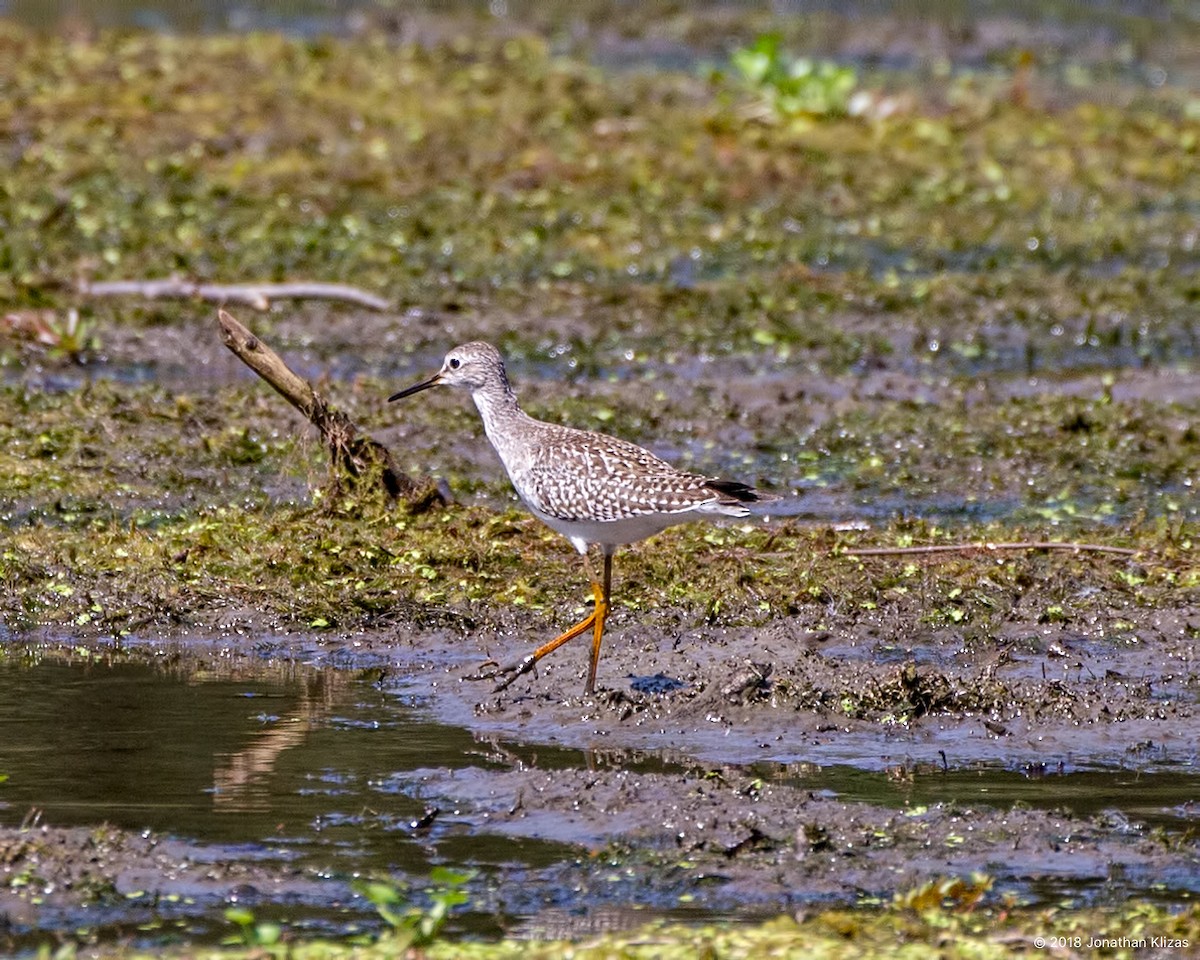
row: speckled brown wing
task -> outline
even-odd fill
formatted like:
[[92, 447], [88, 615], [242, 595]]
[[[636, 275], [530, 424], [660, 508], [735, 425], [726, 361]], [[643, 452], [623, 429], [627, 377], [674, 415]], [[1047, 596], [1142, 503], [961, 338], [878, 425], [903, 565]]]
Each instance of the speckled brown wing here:
[[574, 521], [609, 521], [650, 514], [668, 514], [686, 511], [722, 498], [722, 492], [710, 486], [710, 479], [681, 471], [633, 443], [601, 434], [544, 424], [539, 436], [530, 444], [521, 477], [514, 479], [535, 508], [560, 519]]

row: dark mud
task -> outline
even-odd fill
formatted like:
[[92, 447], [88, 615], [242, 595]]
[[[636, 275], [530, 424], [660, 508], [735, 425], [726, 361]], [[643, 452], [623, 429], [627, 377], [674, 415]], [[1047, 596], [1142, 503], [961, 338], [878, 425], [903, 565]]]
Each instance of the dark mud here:
[[0, 935], [12, 935], [22, 930], [69, 930], [84, 925], [102, 930], [105, 926], [132, 929], [142, 924], [165, 933], [186, 929], [189, 918], [241, 902], [284, 901], [324, 905], [337, 898], [320, 879], [307, 871], [261, 867], [244, 847], [195, 844], [146, 831], [137, 833], [104, 826], [68, 828], [45, 826], [32, 822], [19, 829], [6, 828], [0, 836], [0, 864], [6, 882], [0, 900]]
[[[458, 503], [415, 517], [390, 504], [331, 498], [323, 455], [298, 419], [226, 353], [207, 306], [85, 304], [99, 343], [52, 350], [14, 337], [3, 344], [2, 656], [13, 661], [113, 659], [192, 673], [326, 670], [453, 732], [454, 758], [371, 769], [419, 824], [401, 830], [421, 854], [403, 860], [383, 814], [365, 804], [341, 826], [377, 843], [375, 870], [415, 881], [431, 863], [481, 866], [464, 931], [571, 934], [652, 916], [747, 918], [818, 904], [875, 904], [942, 875], [989, 874], [995, 900], [1069, 906], [1143, 898], [1180, 908], [1200, 896], [1200, 697], [1199, 432], [1195, 266], [1195, 98], [1169, 84], [1097, 99], [1057, 83], [1064, 64], [1045, 54], [1026, 90], [1019, 66], [913, 84], [895, 125], [839, 120], [793, 129], [747, 122], [737, 93], [696, 77], [611, 77], [548, 55], [543, 45], [463, 47], [448, 58], [408, 49], [399, 85], [392, 46], [219, 41], [208, 51], [107, 38], [86, 57], [15, 36], [31, 95], [9, 124], [49, 159], [20, 174], [57, 192], [14, 214], [12, 309], [74, 302], [42, 281], [97, 268], [272, 276], [284, 269], [365, 283], [395, 296], [386, 314], [289, 305], [243, 320], [418, 473], [446, 478]], [[582, 697], [586, 645], [568, 645], [499, 694], [473, 675], [518, 658], [586, 613], [584, 572], [571, 548], [520, 511], [465, 398], [441, 393], [389, 409], [384, 397], [432, 371], [449, 345], [477, 337], [501, 343], [525, 406], [536, 415], [617, 433], [698, 470], [759, 482], [782, 498], [747, 523], [677, 529], [621, 553], [596, 697]], [[78, 939], [220, 937], [222, 906], [324, 917], [325, 930], [354, 930], [371, 915], [347, 874], [262, 855], [269, 831], [239, 846], [167, 826], [68, 826], [8, 804], [0, 782], [0, 948], [33, 948], [46, 930], [82, 929]], [[250, 113], [265, 134], [194, 155], [161, 145], [182, 135], [154, 97], [128, 98], [129, 117], [102, 129], [77, 125], [78, 105], [55, 91], [93, 89], [87, 64], [132, 59], [155, 91], [162, 75], [218, 92], [177, 122], [225, 131]], [[346, 131], [344, 102], [276, 100], [261, 91], [335, 88], [307, 71], [345, 71], [369, 126], [396, 104], [395, 128]], [[1067, 539], [1083, 547], [854, 558], [853, 548]], [[1024, 26], [986, 24], [964, 40], [963, 61], [1020, 64]], [[921, 31], [901, 23], [891, 42], [871, 22], [824, 40], [840, 51], [907, 51]], [[392, 149], [416, 113], [431, 129], [396, 153], [310, 165], [333, 150]], [[319, 215], [276, 201], [303, 180], [336, 186]], [[528, 141], [529, 118], [570, 117], [581, 98], [596, 103], [582, 127], [565, 120]], [[92, 204], [103, 235], [81, 253], [74, 217]], [[150, 254], [192, 236], [197, 222], [213, 233], [165, 266]], [[305, 714], [290, 755], [331, 722], [328, 710]], [[454, 123], [463, 90], [480, 99], [476, 129]], [[117, 182], [164, 202], [108, 206]], [[693, 157], [666, 153], [658, 129], [703, 147]], [[265, 78], [254, 97], [237, 81], [249, 63]], [[188, 72], [213, 54], [230, 63], [210, 77]], [[557, 844], [550, 855], [519, 850], [527, 837]], [[617, 39], [599, 40], [596, 58], [622, 58]], [[513, 841], [483, 863], [483, 840]], [[1122, 72], [1086, 57], [1098, 77]], [[268, 750], [257, 775], [278, 772]]]
[[[898, 363], [836, 378], [709, 363], [611, 383], [517, 360], [518, 384], [532, 409], [608, 410], [633, 411], [627, 434], [722, 473], [739, 470], [739, 454], [703, 442], [721, 434], [766, 445], [750, 468], [773, 475], [786, 497], [748, 524], [673, 531], [617, 555], [615, 597], [595, 697], [582, 697], [587, 644], [568, 645], [500, 694], [475, 676], [491, 661], [512, 662], [586, 612], [584, 572], [571, 548], [519, 514], [489, 518], [459, 504], [445, 508], [446, 519], [502, 538], [455, 573], [430, 556], [439, 579], [490, 582], [510, 563], [537, 609], [476, 593], [472, 602], [403, 601], [347, 630], [304, 630], [284, 608], [264, 609], [251, 591], [204, 592], [188, 601], [192, 630], [135, 628], [117, 642], [79, 630], [70, 645], [147, 662], [292, 663], [377, 675], [382, 689], [439, 723], [470, 732], [487, 762], [403, 773], [403, 794], [447, 815], [457, 833], [551, 841], [579, 852], [551, 866], [490, 866], [471, 889], [478, 912], [463, 930], [569, 936], [656, 916], [759, 917], [812, 904], [878, 904], [935, 876], [987, 873], [997, 896], [1035, 904], [1103, 904], [1137, 896], [1176, 906], [1200, 896], [1200, 847], [1196, 846], [1200, 606], [1183, 526], [1160, 555], [1130, 515], [1172, 489], [1190, 518], [1186, 467], [1165, 467], [1170, 485], [1125, 489], [1117, 516], [1078, 524], [1065, 510], [1054, 519], [1078, 539], [1113, 540], [1112, 524], [1151, 547], [1138, 557], [1056, 551], [855, 559], [829, 551], [834, 525], [876, 527], [884, 545], [909, 529], [957, 540], [978, 535], [961, 497], [968, 490], [1004, 518], [1041, 501], [1029, 494], [1055, 456], [1014, 445], [990, 476], [948, 460], [917, 430], [906, 469], [926, 472], [923, 486], [833, 474], [815, 484], [803, 463], [774, 459], [803, 405], [806, 435], [828, 445], [860, 411], [972, 410], [978, 429], [1010, 430], [987, 419], [993, 402], [1014, 404], [1024, 418], [1078, 400], [1103, 436], [1134, 408], [1163, 435], [1184, 438], [1200, 381], [1187, 368], [1035, 381], [1021, 375], [978, 382], [914, 375]], [[18, 937], [69, 922], [122, 931], [149, 919], [212, 938], [223, 906], [248, 901], [270, 917], [280, 902], [328, 915], [324, 929], [346, 930], [371, 918], [346, 879], [168, 835], [8, 826], [2, 834], [0, 913]], [[504, 509], [509, 498], [496, 461], [460, 397], [446, 394], [379, 427], [379, 435], [415, 463], [447, 470], [459, 497]], [[284, 450], [290, 481], [270, 473], [275, 457], [250, 458], [233, 490], [266, 482], [299, 499], [321, 473], [298, 465], [271, 423], [290, 417], [269, 399], [240, 407], [249, 429]], [[410, 359], [364, 349], [365, 379], [344, 401], [370, 418], [382, 383], [404, 385], [436, 363], [439, 337], [425, 336]], [[111, 353], [171, 381], [173, 357], [195, 330], [113, 340]], [[294, 318], [275, 321], [281, 344], [303, 342], [296, 363], [317, 372], [347, 346]], [[200, 336], [191, 396], [239, 389], [240, 370]], [[674, 581], [694, 580], [693, 562], [714, 570], [709, 602], [671, 593]], [[220, 490], [230, 471], [188, 467], [194, 488]], [[941, 526], [897, 523], [895, 510], [945, 514]], [[451, 338], [505, 333], [474, 314]], [[987, 528], [989, 538], [1026, 539], [1026, 531], [1003, 520]], [[25, 638], [17, 646], [50, 654], [62, 644]], [[394, 319], [375, 322], [387, 342], [404, 326]], [[1071, 407], [1046, 419], [1051, 441]], [[655, 419], [637, 417], [646, 404], [659, 405]]]
[[[585, 646], [567, 647], [501, 694], [471, 677], [486, 659], [512, 660], [557, 625], [553, 614], [493, 614], [481, 625], [444, 629], [410, 623], [344, 638], [281, 634], [251, 611], [229, 612], [229, 639], [124, 640], [123, 659], [223, 665], [253, 674], [256, 664], [284, 661], [375, 674], [387, 695], [400, 697], [433, 720], [469, 731], [481, 747], [478, 762], [399, 774], [403, 794], [445, 817], [453, 832], [552, 841], [580, 851], [549, 868], [492, 867], [473, 889], [475, 905], [532, 935], [580, 935], [628, 907], [627, 924], [651, 915], [755, 917], [813, 904], [882, 902], [935, 876], [987, 873], [1001, 894], [1028, 903], [1106, 904], [1137, 895], [1173, 905], [1200, 895], [1200, 848], [1196, 846], [1197, 678], [1194, 649], [1200, 610], [1187, 604], [1172, 612], [1123, 610], [1119, 620], [1071, 630], [1030, 620], [1009, 622], [986, 642], [949, 629], [921, 630], [907, 617], [830, 613], [776, 619], [760, 628], [721, 628], [689, 621], [685, 611], [657, 611], [648, 619], [621, 610], [614, 616], [595, 698], [582, 698]], [[317, 912], [370, 916], [343, 877], [259, 859], [251, 850], [103, 829], [9, 828], [3, 831], [1, 904], [10, 929], [46, 928], [68, 918], [103, 930], [106, 918], [124, 929], [157, 911], [196, 932], [195, 918], [232, 903], [307, 905]]]
[[[184, 588], [180, 617], [194, 626], [129, 624], [118, 642], [86, 626], [67, 645], [146, 662], [287, 663], [377, 675], [382, 691], [476, 740], [486, 761], [396, 774], [406, 797], [444, 813], [451, 834], [549, 841], [578, 852], [549, 866], [490, 865], [475, 883], [463, 932], [572, 936], [649, 917], [758, 917], [815, 904], [874, 904], [940, 875], [988, 874], [996, 897], [1034, 904], [1106, 904], [1137, 896], [1176, 906], [1200, 896], [1197, 806], [1200, 603], [1187, 539], [1194, 509], [1184, 451], [1200, 380], [1186, 368], [1034, 381], [1021, 375], [978, 381], [914, 375], [899, 362], [836, 377], [717, 363], [654, 367], [616, 383], [517, 359], [515, 377], [531, 409], [551, 413], [560, 403], [586, 424], [590, 410], [616, 411], [622, 433], [717, 472], [766, 474], [785, 497], [746, 524], [677, 529], [617, 555], [615, 597], [594, 697], [582, 697], [587, 644], [569, 644], [500, 694], [475, 676], [491, 661], [511, 662], [586, 613], [584, 570], [569, 545], [513, 512], [499, 467], [461, 397], [447, 394], [378, 423], [377, 433], [416, 467], [447, 473], [462, 504], [407, 522], [426, 552], [441, 528], [480, 531], [490, 545], [414, 561], [432, 592], [372, 601], [379, 613], [342, 611], [348, 626], [306, 631], [293, 604], [233, 581]], [[373, 921], [346, 878], [187, 837], [98, 829], [18, 828], [25, 811], [11, 810], [0, 840], [0, 911], [14, 944], [33, 944], [39, 931], [73, 923], [109, 936], [155, 918], [164, 935], [217, 936], [222, 907], [245, 902], [267, 917], [307, 909], [338, 933]], [[302, 499], [322, 478], [312, 448], [300, 458], [279, 427], [291, 417], [269, 397], [230, 402], [243, 374], [204, 337], [205, 326], [111, 341], [112, 354], [171, 381], [175, 355], [194, 337], [196, 369], [181, 416], [226, 437], [214, 446], [197, 426], [175, 454], [195, 496]], [[845, 525], [876, 547], [909, 536], [975, 540], [981, 529], [963, 505], [965, 492], [994, 514], [983, 529], [990, 540], [1060, 537], [1144, 546], [1139, 556], [1035, 550], [928, 557], [849, 558], [835, 549]], [[800, 408], [813, 447], [833, 448], [853, 417], [888, 437], [890, 417], [911, 417], [902, 468], [920, 479], [832, 470], [814, 481], [809, 460], [778, 459]], [[1061, 450], [1064, 417], [1091, 417], [1100, 448], [1138, 417], [1166, 483], [1114, 486], [1105, 461], [1082, 468]], [[436, 362], [440, 338], [425, 334], [410, 359], [364, 348], [365, 373], [342, 401], [370, 420], [386, 386], [409, 383]], [[1076, 521], [1070, 501], [1031, 533], [1008, 518], [1043, 508], [1042, 493], [1081, 472], [1116, 513]], [[995, 450], [951, 458], [932, 441], [927, 411], [949, 409], [997, 437]], [[303, 343], [296, 362], [316, 373], [348, 346], [294, 317], [275, 321], [280, 344]], [[242, 450], [204, 396], [238, 413], [267, 453], [217, 465], [204, 458]], [[150, 478], [132, 483], [122, 510], [168, 518], [191, 501], [163, 499]], [[156, 623], [154, 584], [143, 599], [97, 580], [87, 589], [102, 608], [121, 600]], [[403, 529], [367, 520], [363, 536], [399, 557], [411, 546]], [[128, 413], [148, 398], [100, 383], [90, 389], [98, 406]], [[1179, 501], [1183, 525], [1164, 536], [1136, 511], [1161, 509], [1167, 497]], [[450, 337], [503, 336], [508, 320], [472, 315]], [[161, 450], [176, 413], [136, 427], [145, 450]], [[271, 548], [287, 563], [350, 520], [322, 517], [318, 540]], [[188, 537], [165, 546], [172, 568], [188, 574]], [[10, 636], [9, 647], [53, 654], [61, 642]], [[384, 342], [403, 337], [404, 320], [376, 320]], [[1027, 443], [1000, 446], [1019, 416]], [[337, 597], [311, 614], [336, 623]]]

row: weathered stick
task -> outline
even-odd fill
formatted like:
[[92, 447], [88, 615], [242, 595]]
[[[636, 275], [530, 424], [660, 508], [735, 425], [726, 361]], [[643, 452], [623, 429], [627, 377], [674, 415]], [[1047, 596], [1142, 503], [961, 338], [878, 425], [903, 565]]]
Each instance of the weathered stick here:
[[888, 556], [962, 552], [977, 552], [1051, 550], [1078, 552], [1096, 552], [1126, 555], [1136, 555], [1139, 551], [1135, 549], [1087, 543], [1042, 541], [992, 543], [986, 542], [900, 547], [849, 549], [843, 552], [848, 556]]
[[359, 435], [357, 428], [344, 412], [331, 409], [325, 399], [305, 380], [292, 371], [278, 355], [228, 312], [219, 309], [218, 320], [224, 344], [319, 429], [329, 451], [333, 466], [356, 478], [363, 476], [372, 466], [380, 468], [381, 481], [389, 496], [406, 498], [411, 509], [425, 508], [443, 499], [433, 480], [416, 481], [399, 470], [386, 447], [369, 437]]
[[315, 299], [346, 302], [381, 312], [391, 307], [389, 302], [371, 293], [349, 285], [313, 282], [243, 284], [220, 284], [200, 283], [177, 277], [155, 280], [126, 280], [95, 282], [80, 280], [76, 289], [81, 295], [94, 297], [137, 296], [149, 299], [191, 299], [220, 304], [244, 304], [258, 310], [266, 310], [274, 299]]

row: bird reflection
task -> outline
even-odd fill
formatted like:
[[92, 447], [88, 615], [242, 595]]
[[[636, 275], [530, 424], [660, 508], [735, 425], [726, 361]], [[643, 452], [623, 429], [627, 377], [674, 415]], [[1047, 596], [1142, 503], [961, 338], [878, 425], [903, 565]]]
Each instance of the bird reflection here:
[[214, 808], [223, 812], [261, 812], [271, 808], [270, 781], [275, 772], [278, 759], [285, 751], [304, 742], [311, 731], [320, 725], [330, 715], [337, 678], [334, 674], [318, 674], [306, 687], [293, 711], [279, 717], [272, 725], [255, 736], [247, 746], [235, 752], [215, 755], [216, 764], [213, 775]]

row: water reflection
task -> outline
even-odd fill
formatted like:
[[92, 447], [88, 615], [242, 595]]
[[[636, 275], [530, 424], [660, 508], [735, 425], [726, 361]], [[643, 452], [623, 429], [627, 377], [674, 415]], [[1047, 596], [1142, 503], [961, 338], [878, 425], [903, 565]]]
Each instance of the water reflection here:
[[[502, 772], [535, 767], [545, 771], [615, 770], [703, 779], [706, 774], [686, 752], [591, 750], [477, 739], [466, 729], [429, 723], [419, 711], [363, 673], [240, 660], [189, 658], [156, 666], [88, 652], [23, 660], [12, 644], [0, 646], [0, 772], [9, 777], [0, 788], [0, 823], [14, 828], [35, 817], [50, 826], [113, 826], [192, 841], [202, 857], [277, 866], [292, 905], [304, 904], [305, 921], [344, 934], [370, 910], [350, 890], [350, 878], [364, 874], [399, 876], [419, 884], [435, 863], [480, 869], [476, 903], [490, 905], [463, 929], [494, 929], [498, 917], [550, 917], [563, 877], [585, 860], [580, 851], [596, 842], [588, 822], [545, 811], [504, 826], [488, 818]], [[1187, 831], [1196, 823], [1194, 768], [1014, 770], [997, 764], [959, 767], [913, 765], [881, 771], [846, 765], [761, 763], [748, 768], [756, 777], [846, 799], [908, 810], [922, 804], [963, 803], [1007, 809], [1026, 806], [1128, 818], [1170, 831]], [[105, 919], [68, 908], [42, 913], [35, 926], [108, 925], [115, 934], [148, 921], [162, 905], [120, 900], [105, 908]], [[192, 932], [217, 937], [225, 927], [223, 887], [210, 899], [175, 904]], [[628, 890], [607, 890], [571, 910], [601, 917], [603, 907], [625, 905]], [[254, 905], [259, 915], [286, 918], [287, 904], [262, 896]], [[632, 900], [655, 915], [667, 915], [677, 904], [667, 892], [662, 901]]]
[[294, 709], [284, 716], [276, 717], [272, 726], [252, 738], [251, 742], [238, 751], [226, 754], [217, 754], [212, 786], [215, 809], [228, 812], [265, 811], [271, 807], [270, 781], [276, 772], [278, 760], [285, 751], [303, 744], [310, 733], [328, 719], [333, 709], [335, 685], [345, 686], [345, 676], [327, 670], [315, 676], [317, 682], [306, 684]]
[[[491, 766], [468, 731], [425, 722], [395, 697], [348, 672], [281, 665], [247, 668], [200, 661], [161, 667], [84, 657], [21, 665], [0, 659], [0, 772], [9, 775], [0, 794], [0, 823], [15, 827], [35, 808], [47, 823], [66, 826], [106, 823], [132, 830], [150, 829], [202, 842], [262, 845], [262, 856], [283, 858], [300, 867], [327, 868], [332, 857], [348, 869], [426, 874], [439, 842], [462, 828], [452, 817], [440, 818], [425, 838], [411, 838], [408, 824], [421, 818], [425, 804], [395, 783], [420, 767]], [[479, 843], [475, 850], [482, 862], [504, 862], [512, 856], [507, 841]], [[393, 836], [385, 845], [363, 830], [364, 826], [382, 827]]]

